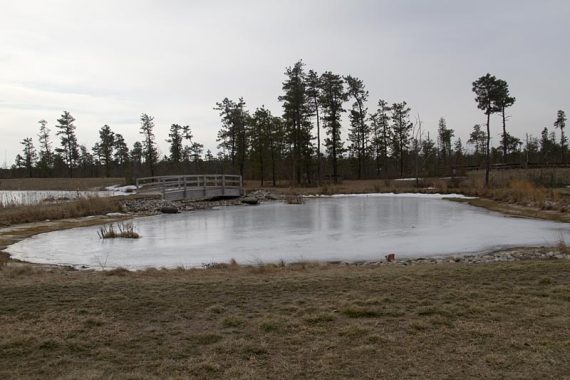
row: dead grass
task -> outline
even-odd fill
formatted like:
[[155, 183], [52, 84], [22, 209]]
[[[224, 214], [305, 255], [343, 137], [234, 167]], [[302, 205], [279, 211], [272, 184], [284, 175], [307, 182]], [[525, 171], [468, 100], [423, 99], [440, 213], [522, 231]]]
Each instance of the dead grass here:
[[294, 194], [287, 194], [284, 198], [286, 203], [295, 205], [304, 204], [304, 200], [302, 195]]
[[141, 236], [135, 231], [135, 227], [132, 221], [128, 222], [121, 222], [116, 224], [116, 228], [114, 223], [108, 225], [104, 225], [99, 228], [98, 232], [98, 236], [102, 239], [122, 238], [137, 239]]
[[102, 215], [107, 213], [120, 211], [120, 200], [110, 197], [94, 197], [92, 198], [80, 199], [72, 201], [54, 204], [47, 204], [24, 206], [9, 208], [0, 208], [0, 226], [4, 226], [48, 220], [55, 220], [95, 215]]
[[329, 378], [565, 378], [570, 372], [570, 291], [570, 260], [546, 260], [476, 265], [357, 267], [320, 266], [268, 268], [262, 273], [251, 268], [128, 272], [83, 272], [48, 269], [36, 270], [0, 269], [0, 378]]
[[0, 179], [0, 190], [50, 190], [73, 191], [78, 190], [82, 191], [89, 190], [101, 190], [108, 186], [125, 184], [125, 178], [20, 178], [18, 179]]
[[[541, 168], [539, 169], [521, 169], [499, 170], [492, 170], [490, 173], [490, 182], [493, 187], [508, 187], [510, 183], [515, 180], [519, 180], [531, 182], [537, 185], [549, 188], [562, 187], [570, 185], [570, 168]], [[481, 170], [468, 173], [469, 178], [474, 182], [483, 185], [485, 172]]]

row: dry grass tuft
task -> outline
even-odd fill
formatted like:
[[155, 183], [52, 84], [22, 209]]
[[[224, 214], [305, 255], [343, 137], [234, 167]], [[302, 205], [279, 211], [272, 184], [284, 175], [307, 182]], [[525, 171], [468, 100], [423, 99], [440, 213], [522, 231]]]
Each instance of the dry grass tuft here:
[[289, 194], [284, 197], [286, 204], [291, 204], [295, 205], [304, 204], [304, 200], [302, 195], [296, 194]]
[[131, 222], [122, 222], [117, 224], [117, 229], [115, 229], [114, 224], [106, 225], [101, 226], [97, 232], [99, 237], [102, 239], [118, 238], [122, 238], [137, 239], [141, 237], [135, 230], [135, 225]]

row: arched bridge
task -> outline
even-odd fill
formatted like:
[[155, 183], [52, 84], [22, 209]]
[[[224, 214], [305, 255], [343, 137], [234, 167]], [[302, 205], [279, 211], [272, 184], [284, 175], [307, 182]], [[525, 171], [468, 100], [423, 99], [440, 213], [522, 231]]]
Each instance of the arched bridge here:
[[243, 186], [242, 177], [238, 175], [173, 175], [169, 176], [161, 176], [138, 178], [136, 183], [139, 193], [160, 193], [165, 200], [202, 200], [220, 197], [238, 197], [243, 195]]

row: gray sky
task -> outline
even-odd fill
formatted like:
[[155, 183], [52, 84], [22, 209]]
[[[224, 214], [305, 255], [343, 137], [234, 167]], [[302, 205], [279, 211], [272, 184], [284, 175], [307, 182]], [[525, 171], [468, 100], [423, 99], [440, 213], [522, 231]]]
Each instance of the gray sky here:
[[[489, 72], [507, 81], [517, 101], [510, 111], [509, 131], [522, 139], [527, 132], [537, 136], [545, 126], [551, 127], [558, 109], [570, 110], [569, 42], [570, 38], [570, 0], [526, 0], [467, 1], [449, 0], [366, 1], [348, 0], [262, 1], [88, 0], [0, 0], [0, 164], [7, 158], [9, 166], [21, 148], [19, 141], [28, 136], [36, 137], [39, 119], [45, 119], [54, 133], [57, 118], [67, 109], [75, 117], [79, 142], [92, 148], [104, 123], [125, 136], [129, 145], [139, 139], [139, 117], [142, 112], [155, 116], [157, 138], [162, 152], [166, 153], [168, 128], [173, 123], [191, 126], [196, 140], [215, 152], [219, 118], [213, 107], [220, 99], [244, 97], [250, 110], [265, 104], [275, 114], [281, 114], [280, 95], [285, 68], [302, 58], [308, 68], [362, 78], [370, 93], [369, 109], [373, 110], [379, 97], [391, 102], [407, 101], [415, 115], [419, 113], [426, 129], [435, 132], [439, 118], [443, 116], [465, 143], [473, 124], [484, 123], [484, 115], [476, 109], [470, 84], [477, 78]], [[498, 117], [492, 121], [492, 137], [498, 142], [499, 122]]]

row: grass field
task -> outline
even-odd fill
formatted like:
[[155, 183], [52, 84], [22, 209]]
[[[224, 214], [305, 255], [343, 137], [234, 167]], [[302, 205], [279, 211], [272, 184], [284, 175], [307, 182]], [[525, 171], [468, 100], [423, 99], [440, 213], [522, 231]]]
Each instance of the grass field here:
[[570, 375], [570, 260], [549, 260], [474, 265], [458, 264], [368, 267], [364, 266], [315, 266], [211, 269], [201, 270], [82, 272], [12, 265], [0, 270], [0, 378], [187, 378], [543, 378], [564, 379]]

